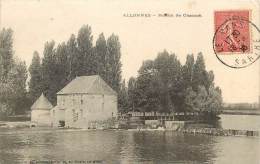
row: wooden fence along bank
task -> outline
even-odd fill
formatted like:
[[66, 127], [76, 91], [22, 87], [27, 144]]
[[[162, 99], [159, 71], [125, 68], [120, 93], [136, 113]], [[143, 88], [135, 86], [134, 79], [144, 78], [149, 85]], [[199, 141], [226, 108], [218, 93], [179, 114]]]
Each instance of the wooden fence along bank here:
[[[260, 132], [258, 131], [244, 130], [226, 129], [203, 126], [202, 127], [200, 126], [196, 127], [196, 125], [200, 125], [201, 122], [193, 118], [199, 117], [199, 113], [168, 113], [148, 112], [130, 112], [126, 114], [119, 114], [118, 118], [119, 128], [128, 129], [136, 129], [141, 130], [156, 129], [159, 127], [163, 127], [164, 130], [170, 130], [177, 131], [185, 133], [196, 134], [212, 135], [219, 136], [260, 136]], [[186, 120], [193, 120], [191, 121], [181, 121], [185, 119]]]

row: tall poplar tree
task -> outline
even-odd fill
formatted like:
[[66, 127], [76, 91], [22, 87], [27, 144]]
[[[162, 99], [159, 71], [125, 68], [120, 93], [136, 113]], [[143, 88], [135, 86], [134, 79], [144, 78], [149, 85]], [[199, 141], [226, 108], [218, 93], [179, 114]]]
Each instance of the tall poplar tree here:
[[179, 109], [180, 104], [179, 104], [182, 100], [182, 98], [179, 93], [181, 92], [181, 85], [179, 77], [181, 66], [181, 65], [175, 54], [169, 54], [165, 49], [163, 52], [159, 53], [157, 57], [154, 61], [154, 68], [156, 71], [158, 76], [156, 81], [157, 81], [159, 88], [158, 88], [160, 103], [162, 111], [167, 112], [173, 111], [175, 107], [176, 108]]
[[203, 53], [199, 53], [197, 56], [196, 62], [195, 62], [194, 66], [193, 75], [192, 86], [193, 90], [197, 92], [198, 91], [199, 85], [201, 85], [205, 87], [207, 91], [209, 89], [210, 83], [209, 85], [208, 72], [207, 74], [204, 58], [202, 54]]
[[78, 73], [77, 76], [90, 75], [95, 74], [95, 63], [93, 60], [93, 47], [92, 43], [93, 39], [91, 28], [90, 26], [86, 25], [85, 25], [81, 27], [78, 33], [77, 39], [78, 49], [78, 53], [79, 53], [77, 57], [78, 62], [78, 65], [76, 69]]
[[41, 60], [38, 52], [36, 50], [33, 54], [33, 56], [31, 64], [29, 67], [30, 78], [29, 85], [29, 95], [32, 102], [33, 102], [40, 96], [43, 91], [43, 80], [42, 73]]
[[0, 78], [1, 82], [5, 82], [7, 79], [8, 72], [10, 71], [13, 64], [13, 33], [12, 29], [8, 28], [8, 29], [3, 28], [0, 33]]
[[55, 84], [55, 80], [56, 72], [54, 71], [56, 66], [55, 65], [55, 52], [56, 50], [54, 46], [55, 46], [55, 42], [53, 41], [49, 41], [51, 42], [46, 42], [44, 47], [42, 63], [43, 82], [43, 90], [46, 97], [51, 101], [53, 105], [55, 105], [56, 99], [56, 92], [55, 85], [52, 84]]
[[106, 74], [107, 70], [106, 66], [107, 58], [107, 45], [105, 37], [103, 33], [101, 33], [98, 38], [96, 42], [95, 49], [95, 56], [96, 62], [95, 60], [96, 70], [97, 74], [98, 74], [106, 81], [107, 81], [107, 77]]
[[13, 45], [13, 31], [10, 29], [3, 29], [0, 33], [0, 89], [0, 117], [5, 117], [11, 114], [22, 114], [24, 111], [26, 107], [26, 87], [27, 71], [26, 67], [25, 62], [21, 61], [17, 58], [14, 58]]
[[183, 65], [182, 70], [182, 74], [184, 82], [185, 89], [186, 89], [192, 85], [192, 81], [194, 76], [193, 73], [194, 75], [194, 56], [192, 53], [191, 55], [187, 55], [186, 59], [186, 63]]
[[122, 65], [120, 60], [121, 58], [121, 44], [120, 44], [118, 36], [117, 36], [114, 34], [112, 34], [107, 40], [107, 54], [108, 52], [106, 66], [107, 73], [106, 71], [107, 76], [106, 80], [111, 87], [116, 91], [119, 92], [121, 79], [121, 69]]
[[55, 74], [53, 82], [53, 88], [56, 94], [59, 90], [60, 90], [67, 84], [68, 84], [70, 79], [69, 78], [70, 69], [69, 64], [70, 66], [69, 56], [67, 52], [67, 47], [65, 43], [64, 42], [60, 44], [59, 44], [56, 49], [55, 56], [55, 65], [53, 72], [54, 70]]
[[74, 34], [72, 34], [67, 42], [66, 47], [67, 45], [67, 52], [69, 64], [68, 67], [69, 67], [69, 71], [68, 80], [70, 81], [74, 79], [78, 74], [79, 76], [79, 68], [81, 61], [79, 61], [80, 58], [77, 46], [77, 42], [76, 38]]

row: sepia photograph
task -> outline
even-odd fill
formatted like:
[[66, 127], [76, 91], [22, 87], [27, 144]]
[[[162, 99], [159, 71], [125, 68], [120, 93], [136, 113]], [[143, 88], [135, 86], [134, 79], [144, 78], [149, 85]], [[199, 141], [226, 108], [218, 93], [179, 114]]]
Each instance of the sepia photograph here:
[[146, 164], [260, 164], [260, 0], [220, 0], [216, 1], [198, 0], [78, 0], [0, 0], [0, 164]]

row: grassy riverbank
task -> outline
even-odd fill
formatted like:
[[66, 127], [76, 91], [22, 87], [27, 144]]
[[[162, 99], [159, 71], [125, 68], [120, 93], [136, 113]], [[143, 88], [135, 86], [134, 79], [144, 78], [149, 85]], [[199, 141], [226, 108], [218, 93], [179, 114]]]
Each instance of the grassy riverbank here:
[[0, 121], [0, 128], [27, 128], [31, 127], [32, 123], [29, 121], [17, 121], [13, 122], [12, 120], [12, 122], [8, 121]]

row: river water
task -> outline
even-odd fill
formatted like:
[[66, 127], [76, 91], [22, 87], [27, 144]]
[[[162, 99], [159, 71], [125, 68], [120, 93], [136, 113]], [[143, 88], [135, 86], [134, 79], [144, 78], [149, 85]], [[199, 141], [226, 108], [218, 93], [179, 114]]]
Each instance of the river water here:
[[171, 131], [142, 131], [112, 130], [99, 131], [91, 130], [61, 130], [39, 129], [34, 128], [30, 129], [18, 129], [14, 130], [0, 129], [0, 163], [7, 164], [24, 163], [28, 163], [33, 160], [44, 163], [51, 160], [63, 163], [77, 163], [81, 162], [90, 163], [175, 163], [194, 163], [239, 164], [260, 164], [260, 138], [254, 137], [237, 137], [227, 136], [229, 137], [200, 135], [184, 134]]
[[222, 128], [227, 129], [244, 130], [249, 130], [260, 131], [260, 115], [230, 115], [224, 114], [219, 116], [222, 118], [220, 120]]

